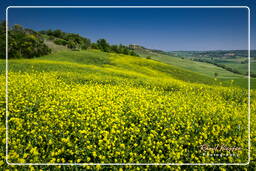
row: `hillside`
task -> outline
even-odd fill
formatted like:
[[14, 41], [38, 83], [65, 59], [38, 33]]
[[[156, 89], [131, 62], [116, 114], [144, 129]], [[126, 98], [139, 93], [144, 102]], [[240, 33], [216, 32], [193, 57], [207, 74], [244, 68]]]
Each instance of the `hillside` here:
[[[64, 32], [60, 30], [47, 30], [38, 32], [31, 29], [24, 28], [20, 25], [15, 25], [10, 28], [9, 34], [10, 38], [9, 47], [10, 51], [8, 57], [9, 59], [24, 58], [37, 58], [42, 55], [53, 54], [64, 51], [77, 51], [89, 49], [96, 49], [105, 52], [133, 56], [138, 56], [162, 62], [163, 63], [172, 65], [168, 67], [176, 67], [177, 72], [173, 72], [175, 69], [172, 70], [172, 77], [180, 80], [210, 84], [216, 84], [216, 82], [229, 86], [231, 82], [236, 86], [247, 88], [246, 67], [246, 62], [243, 64], [233, 63], [229, 61], [221, 61], [221, 63], [225, 62], [225, 66], [221, 67], [208, 62], [198, 62], [189, 58], [171, 56], [169, 52], [165, 52], [160, 50], [148, 49], [141, 46], [135, 45], [126, 46], [122, 45], [111, 45], [104, 39], [100, 39], [95, 42], [91, 42], [89, 39], [78, 34]], [[2, 21], [0, 31], [5, 32], [5, 25]], [[86, 62], [87, 58], [83, 59], [83, 56], [79, 55], [81, 60]], [[251, 79], [252, 85], [255, 85], [256, 79]], [[245, 51], [237, 51], [236, 54], [243, 54]], [[1, 43], [4, 44], [5, 40], [1, 36]], [[71, 56], [74, 54], [62, 54], [65, 56]], [[1, 58], [5, 58], [3, 51]], [[91, 57], [98, 61], [98, 57]], [[240, 70], [236, 72], [230, 72], [230, 71]], [[212, 81], [213, 79], [217, 79], [217, 81]], [[73, 53], [77, 55], [81, 53]], [[254, 72], [250, 75], [254, 76]], [[218, 53], [216, 51], [212, 54]], [[16, 48], [21, 47], [23, 48]], [[204, 81], [209, 80], [211, 81]]]
[[[140, 55], [141, 57], [148, 58], [165, 63], [173, 65], [177, 67], [185, 69], [198, 74], [206, 76], [211, 78], [215, 78], [215, 74], [217, 74], [216, 78], [225, 84], [227, 84], [232, 80], [234, 81], [232, 81], [234, 85], [246, 88], [248, 87], [248, 83], [247, 85], [248, 80], [245, 76], [240, 74], [236, 74], [227, 70], [209, 63], [194, 61], [189, 58], [179, 57], [172, 56], [166, 52], [162, 51], [153, 50], [141, 47], [142, 46], [135, 46], [137, 47], [132, 47], [136, 53]], [[256, 80], [255, 78], [251, 78], [251, 88], [256, 88]], [[231, 66], [231, 63], [227, 64]]]
[[[216, 50], [214, 51], [176, 51], [168, 52], [167, 54], [171, 56], [180, 57], [188, 59], [199, 60], [217, 65], [234, 73], [237, 73], [241, 75], [247, 75], [248, 69], [248, 50]], [[250, 53], [251, 74], [251, 76], [255, 78], [256, 76], [256, 50], [251, 50]]]
[[[172, 56], [189, 57], [187, 58], [196, 57], [213, 58], [223, 58], [232, 57], [236, 58], [239, 57], [243, 57], [248, 56], [248, 50], [214, 50], [210, 51], [172, 51], [168, 53], [172, 55]], [[251, 57], [254, 58], [256, 57], [256, 50], [251, 50]]]
[[[106, 76], [112, 76], [114, 75], [119, 76], [122, 78], [130, 78], [144, 79], [149, 78], [154, 80], [155, 79], [165, 78], [170, 80], [175, 79], [187, 82], [196, 83], [202, 83], [210, 85], [219, 85], [222, 83], [217, 80], [185, 69], [183, 69], [173, 65], [162, 63], [154, 60], [146, 59], [140, 57], [124, 55], [112, 53], [108, 53], [102, 52], [98, 50], [70, 51], [66, 50], [67, 51], [62, 51], [45, 56], [30, 60], [9, 60], [9, 71], [30, 71], [33, 65], [33, 70], [42, 71], [70, 71], [74, 72], [79, 71], [78, 74], [82, 75], [83, 73], [94, 72], [97, 74], [103, 74]], [[230, 87], [230, 84], [226, 85]], [[84, 77], [89, 76], [85, 75]]]
[[[66, 162], [79, 163], [111, 163], [118, 162], [129, 163], [138, 162], [142, 163], [175, 162], [197, 163], [202, 162], [247, 162], [247, 150], [239, 152], [240, 158], [230, 157], [215, 158], [201, 155], [200, 146], [206, 143], [220, 144], [224, 142], [232, 142], [243, 149], [247, 149], [247, 90], [236, 87], [231, 83], [225, 84], [213, 78], [190, 71], [176, 66], [145, 58], [121, 54], [103, 52], [98, 50], [86, 50], [78, 51], [64, 50], [34, 59], [12, 59], [8, 60], [9, 66], [8, 80], [9, 118], [9, 142], [10, 155], [9, 162], [30, 162], [34, 163], [39, 162], [62, 163]], [[4, 82], [5, 78], [4, 60], [1, 60], [0, 72], [1, 88], [1, 101], [5, 100]], [[0, 151], [0, 156], [4, 157], [4, 151]], [[5, 125], [1, 122], [1, 131]], [[28, 156], [24, 157], [24, 151]]]
[[[63, 33], [64, 38], [70, 36], [77, 41], [67, 43], [70, 44], [76, 42], [72, 48], [67, 45], [55, 45], [56, 40], [63, 43], [64, 39], [53, 37], [42, 42], [51, 49], [51, 54], [38, 57], [17, 59], [13, 56], [8, 62], [8, 138], [9, 162], [14, 163], [131, 163], [204, 163], [247, 162], [248, 137], [247, 130], [248, 116], [248, 91], [246, 87], [246, 78], [209, 64], [173, 57], [162, 51], [144, 49], [140, 47], [135, 52], [124, 45], [110, 45], [104, 38], [85, 48], [85, 39], [75, 34]], [[228, 156], [218, 157], [203, 155], [200, 147], [206, 144], [230, 144], [231, 142], [242, 149], [238, 152], [239, 158], [228, 152]], [[0, 59], [0, 110], [1, 116], [0, 133], [2, 137], [5, 133], [5, 61]], [[252, 112], [255, 111], [255, 91], [251, 90]], [[4, 159], [5, 151], [2, 147], [0, 151], [0, 157]], [[217, 79], [213, 76], [215, 72], [219, 73]], [[1, 140], [0, 144], [4, 146], [5, 142]], [[84, 40], [82, 44], [78, 44], [80, 40]], [[22, 36], [31, 36], [26, 34]]]

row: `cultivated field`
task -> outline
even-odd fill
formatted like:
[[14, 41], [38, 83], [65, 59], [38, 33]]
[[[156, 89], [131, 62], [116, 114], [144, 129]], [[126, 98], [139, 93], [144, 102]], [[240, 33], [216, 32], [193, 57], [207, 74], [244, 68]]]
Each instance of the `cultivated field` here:
[[[9, 60], [8, 84], [9, 108], [8, 112], [9, 136], [9, 156], [8, 161], [12, 163], [138, 163], [233, 163], [248, 162], [248, 90], [240, 87], [229, 80], [225, 82], [183, 68], [149, 59], [119, 54], [101, 52], [97, 50], [85, 50], [83, 51], [62, 51], [35, 59], [17, 59]], [[0, 101], [1, 109], [1, 121], [0, 134], [2, 138], [0, 156], [4, 160], [5, 152], [5, 62], [1, 59], [0, 71], [1, 97]], [[255, 113], [256, 107], [255, 90], [251, 90], [251, 104], [252, 116], [251, 120], [252, 132], [252, 147], [255, 152]], [[223, 151], [224, 156], [210, 156], [221, 152], [201, 150], [203, 145], [211, 147], [218, 145], [224, 145], [228, 147], [239, 147], [238, 151]], [[255, 167], [255, 153], [251, 155], [252, 163], [251, 168]], [[0, 162], [3, 168], [7, 168], [3, 161]]]

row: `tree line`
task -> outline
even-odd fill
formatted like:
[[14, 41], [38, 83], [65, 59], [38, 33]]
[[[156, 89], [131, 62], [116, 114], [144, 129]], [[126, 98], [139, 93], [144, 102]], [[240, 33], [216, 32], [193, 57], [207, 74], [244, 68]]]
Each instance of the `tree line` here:
[[[51, 49], [45, 44], [45, 40], [49, 40], [54, 42], [55, 44], [65, 46], [70, 49], [75, 50], [89, 49], [89, 48], [93, 49], [97, 49], [106, 52], [110, 52], [129, 55], [138, 56], [132, 49], [127, 46], [123, 45], [112, 45], [108, 43], [106, 39], [100, 39], [93, 43], [92, 43], [90, 39], [84, 37], [74, 33], [67, 33], [60, 30], [45, 30], [37, 32], [31, 29], [24, 28], [20, 25], [16, 24], [8, 29], [8, 59], [17, 58], [32, 58], [42, 56], [51, 53]], [[5, 54], [6, 36], [6, 22], [2, 21], [0, 24], [0, 58], [5, 60], [6, 56]]]
[[127, 46], [121, 44], [119, 45], [111, 45], [104, 39], [98, 39], [96, 43], [92, 43], [92, 48], [94, 49], [98, 49], [105, 52], [112, 52], [122, 54], [130, 55], [135, 56], [140, 56], [137, 54], [131, 49]]
[[91, 43], [90, 39], [83, 37], [78, 34], [70, 33], [66, 33], [58, 29], [59, 30], [53, 30], [39, 31], [40, 34], [45, 35], [46, 35], [45, 38], [52, 41], [56, 44], [66, 46], [71, 49], [74, 50], [87, 49], [90, 47]]
[[110, 45], [107, 41], [106, 39], [100, 39], [93, 43], [90, 40], [90, 39], [83, 37], [78, 34], [70, 33], [66, 33], [58, 29], [59, 30], [52, 30], [40, 31], [40, 33], [47, 36], [47, 39], [54, 41], [55, 44], [62, 45], [67, 47], [73, 50], [87, 49], [90, 48], [94, 49], [98, 49], [105, 52], [111, 52], [129, 55], [138, 56], [134, 51], [127, 46], [123, 45]]
[[192, 60], [200, 62], [204, 62], [209, 63], [222, 68], [229, 71], [237, 74], [241, 74], [242, 76], [242, 73], [237, 70], [222, 64], [215, 63], [215, 62], [203, 59], [199, 59], [196, 58], [192, 59]]
[[[216, 62], [208, 60], [202, 59], [194, 58], [191, 60], [195, 61], [209, 63], [222, 68], [233, 73], [243, 75], [248, 75], [248, 73], [244, 74], [235, 69], [222, 64], [214, 63]], [[252, 73], [249, 75], [252, 77], [256, 77], [256, 74]]]

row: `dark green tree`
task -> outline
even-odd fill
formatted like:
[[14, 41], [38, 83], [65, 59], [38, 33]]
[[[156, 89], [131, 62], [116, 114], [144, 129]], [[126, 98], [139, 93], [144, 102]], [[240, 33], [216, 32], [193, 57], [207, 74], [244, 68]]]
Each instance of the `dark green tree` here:
[[97, 44], [99, 49], [105, 52], [110, 52], [111, 50], [109, 43], [104, 39], [99, 39], [98, 41], [97, 39]]
[[[30, 29], [26, 29], [24, 28], [20, 25], [15, 25], [9, 29], [8, 34], [8, 58], [32, 58], [48, 54], [52, 51], [44, 44], [44, 40], [39, 33]], [[0, 39], [0, 44], [6, 45], [5, 44], [5, 38], [2, 37], [2, 33]], [[5, 58], [4, 49], [1, 49], [1, 58]], [[1, 28], [1, 32], [5, 33], [3, 26], [4, 21], [0, 26]], [[1, 48], [5, 47], [6, 46], [1, 46]]]
[[5, 56], [6, 50], [6, 22], [4, 21], [3, 20], [0, 24], [0, 58], [3, 59], [7, 56]]
[[92, 43], [91, 46], [91, 48], [95, 49], [99, 49], [98, 44], [96, 43]]
[[70, 40], [71, 41], [68, 41], [67, 47], [73, 50], [75, 50], [77, 47], [76, 43], [74, 41]]

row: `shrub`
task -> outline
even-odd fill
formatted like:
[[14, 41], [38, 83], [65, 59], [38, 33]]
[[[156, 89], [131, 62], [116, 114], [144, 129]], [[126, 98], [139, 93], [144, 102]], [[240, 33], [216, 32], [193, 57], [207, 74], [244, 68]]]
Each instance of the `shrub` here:
[[99, 49], [98, 45], [96, 44], [98, 43], [92, 43], [91, 46], [91, 48], [95, 49]]
[[68, 43], [66, 40], [60, 39], [56, 39], [54, 42], [55, 44], [60, 45], [66, 46]]
[[[30, 58], [37, 57], [48, 54], [52, 51], [44, 44], [44, 40], [42, 36], [38, 33], [30, 29], [26, 29], [24, 28], [20, 25], [14, 25], [8, 32], [8, 58]], [[5, 22], [0, 23], [1, 35], [0, 40], [1, 50], [1, 58], [5, 58]]]
[[6, 45], [5, 41], [6, 33], [5, 35], [6, 31], [6, 22], [4, 21], [5, 22], [1, 22], [0, 25], [0, 58], [3, 59], [5, 58], [5, 54], [6, 48], [5, 50]]
[[[90, 39], [83, 37], [78, 34], [70, 33], [66, 33], [58, 29], [59, 30], [53, 30], [40, 31], [41, 34], [48, 35], [50, 40], [56, 40], [53, 42], [59, 45], [63, 45], [66, 46], [66, 44], [68, 48], [75, 49], [87, 49], [91, 46], [91, 42]], [[74, 43], [71, 43], [72, 42]]]
[[111, 50], [111, 48], [108, 42], [104, 39], [99, 39], [98, 41], [97, 39], [97, 44], [99, 49], [105, 52], [110, 52]]
[[68, 41], [67, 47], [71, 49], [76, 49], [76, 47], [77, 47], [75, 42], [73, 41]]

